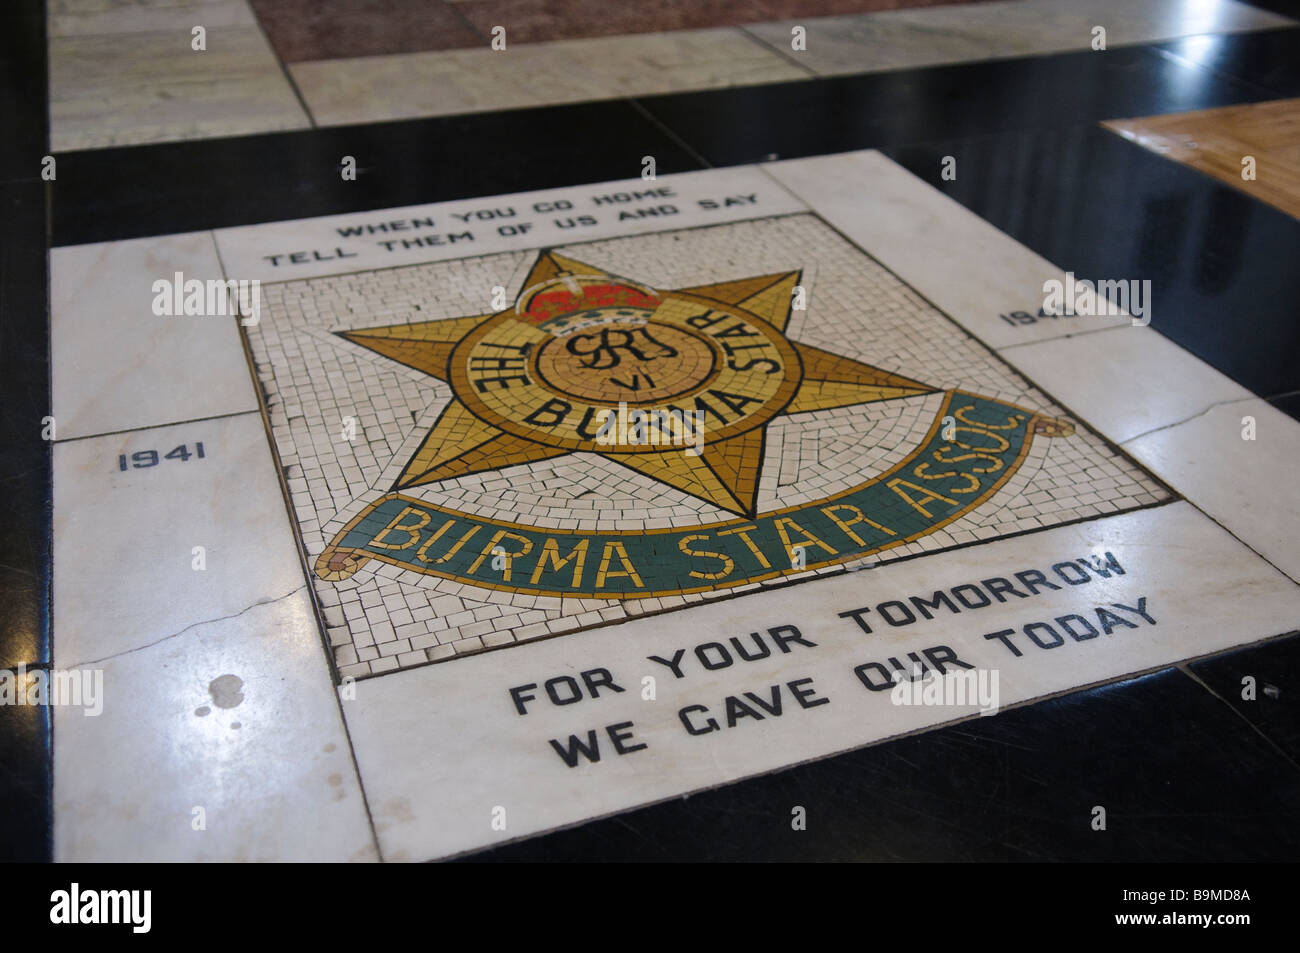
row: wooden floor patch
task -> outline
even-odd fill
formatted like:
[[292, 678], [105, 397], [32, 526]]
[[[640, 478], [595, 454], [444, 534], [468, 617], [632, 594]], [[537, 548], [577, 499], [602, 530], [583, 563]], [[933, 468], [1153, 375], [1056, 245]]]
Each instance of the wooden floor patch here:
[[1196, 169], [1300, 219], [1300, 99], [1287, 99], [1253, 104], [1104, 122], [1104, 126], [1141, 146]]

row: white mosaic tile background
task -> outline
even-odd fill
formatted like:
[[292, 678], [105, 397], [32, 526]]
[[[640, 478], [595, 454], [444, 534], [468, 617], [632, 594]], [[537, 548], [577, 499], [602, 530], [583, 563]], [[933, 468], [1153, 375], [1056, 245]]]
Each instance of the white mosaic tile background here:
[[[493, 285], [517, 293], [537, 253], [506, 254], [266, 285], [261, 323], [248, 331], [257, 373], [309, 561], [313, 561], [346, 522], [389, 489], [451, 396], [449, 385], [336, 337], [332, 332], [489, 313]], [[808, 309], [794, 314], [785, 332], [789, 337], [943, 389], [958, 387], [1054, 416], [1065, 412], [898, 279], [810, 213], [565, 246], [562, 254], [663, 290], [802, 268]], [[346, 582], [313, 579], [337, 665], [343, 676], [362, 677], [727, 596], [761, 587], [757, 583], [710, 593], [632, 600], [545, 597], [488, 590], [371, 561]], [[711, 524], [733, 515], [590, 453], [459, 478], [405, 492], [470, 513], [550, 528], [627, 530]], [[1157, 483], [1081, 426], [1071, 438], [1035, 439], [1019, 471], [982, 507], [928, 536], [873, 557], [883, 561], [1157, 503], [1169, 497]], [[896, 464], [916, 446], [934, 419], [943, 394], [781, 417], [769, 424], [758, 512], [810, 502], [852, 487]], [[346, 418], [354, 420], [354, 440], [343, 439]], [[841, 572], [837, 566], [805, 574]]]

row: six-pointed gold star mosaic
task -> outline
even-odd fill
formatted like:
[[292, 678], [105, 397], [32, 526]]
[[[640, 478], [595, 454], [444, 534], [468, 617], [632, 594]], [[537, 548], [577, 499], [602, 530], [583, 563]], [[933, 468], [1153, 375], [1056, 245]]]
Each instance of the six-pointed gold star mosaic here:
[[[538, 257], [514, 306], [499, 313], [340, 333], [348, 340], [451, 384], [455, 395], [394, 486], [405, 489], [469, 474], [584, 451], [593, 452], [731, 512], [753, 517], [763, 454], [765, 426], [777, 415], [808, 412], [932, 392], [926, 385], [784, 337], [799, 285], [797, 272], [757, 276], [670, 291], [652, 289], [551, 251]], [[612, 420], [620, 404], [645, 414], [642, 435], [618, 444], [601, 441], [601, 427]], [[700, 431], [700, 453], [682, 453], [674, 426]]]

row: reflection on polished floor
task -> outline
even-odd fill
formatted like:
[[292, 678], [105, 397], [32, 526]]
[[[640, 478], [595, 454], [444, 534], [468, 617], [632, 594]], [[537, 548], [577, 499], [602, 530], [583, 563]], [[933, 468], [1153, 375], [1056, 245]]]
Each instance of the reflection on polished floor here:
[[0, 366], [8, 414], [1, 652], [42, 703], [0, 705], [5, 853], [18, 859], [99, 860], [1276, 860], [1300, 848], [1300, 564], [1293, 471], [1300, 454], [1299, 198], [1300, 24], [1278, 3], [1084, 0], [887, 4], [863, 0], [600, 4], [494, 0], [319, 5], [293, 0], [52, 0], [3, 13], [12, 61], [42, 66], [6, 80], [16, 138], [0, 152], [5, 219]]

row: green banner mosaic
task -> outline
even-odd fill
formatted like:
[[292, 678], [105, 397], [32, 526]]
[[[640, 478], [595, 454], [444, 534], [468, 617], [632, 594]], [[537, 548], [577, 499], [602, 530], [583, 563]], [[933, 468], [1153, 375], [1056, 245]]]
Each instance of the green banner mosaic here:
[[317, 562], [316, 571], [324, 579], [346, 579], [371, 557], [411, 570], [486, 588], [550, 595], [630, 598], [729, 588], [859, 558], [926, 535], [979, 506], [1007, 480], [1023, 459], [1035, 430], [1051, 436], [1069, 426], [998, 400], [954, 390], [950, 392], [923, 443], [891, 470], [852, 489], [814, 503], [704, 526], [634, 532], [551, 530], [478, 517], [400, 494], [389, 494], [369, 506], [343, 530]]

